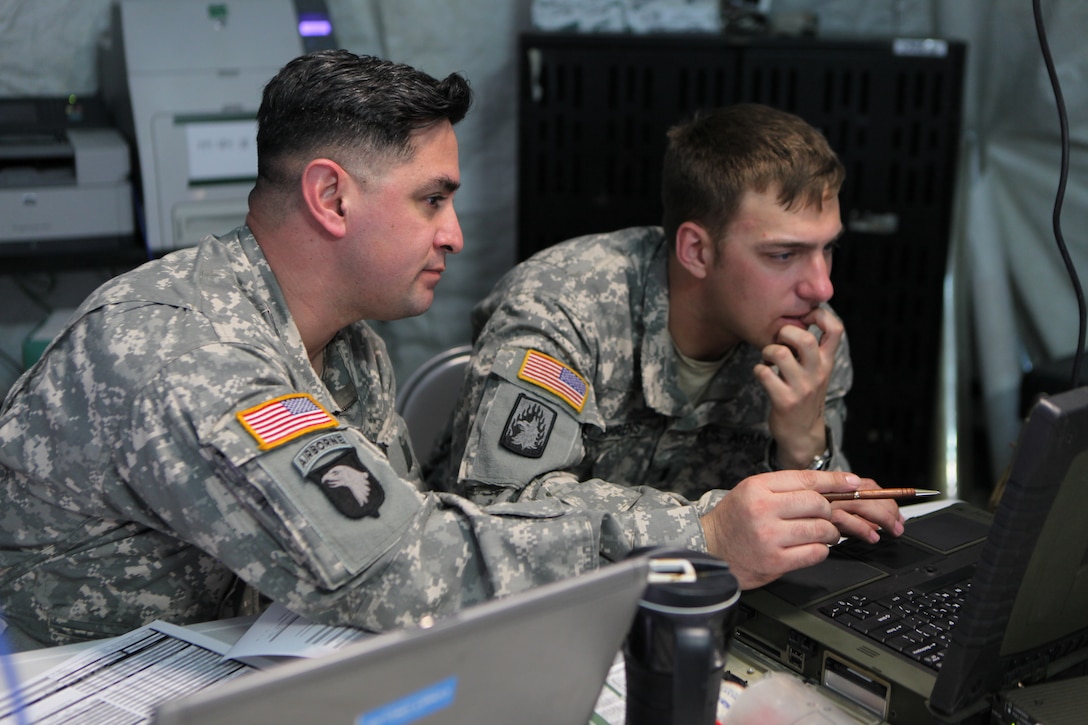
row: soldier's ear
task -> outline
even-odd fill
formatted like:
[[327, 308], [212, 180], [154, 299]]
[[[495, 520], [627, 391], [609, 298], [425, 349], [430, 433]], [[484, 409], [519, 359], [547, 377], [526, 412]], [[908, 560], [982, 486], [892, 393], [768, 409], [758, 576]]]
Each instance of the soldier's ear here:
[[346, 235], [346, 217], [344, 211], [344, 194], [351, 179], [348, 173], [337, 162], [324, 158], [318, 158], [310, 161], [302, 172], [301, 189], [306, 208], [318, 224], [325, 228], [328, 233], [338, 238]]
[[708, 269], [712, 266], [714, 259], [714, 253], [713, 240], [705, 228], [693, 221], [686, 221], [678, 227], [674, 241], [677, 260], [682, 267], [695, 277], [701, 279], [706, 277]]

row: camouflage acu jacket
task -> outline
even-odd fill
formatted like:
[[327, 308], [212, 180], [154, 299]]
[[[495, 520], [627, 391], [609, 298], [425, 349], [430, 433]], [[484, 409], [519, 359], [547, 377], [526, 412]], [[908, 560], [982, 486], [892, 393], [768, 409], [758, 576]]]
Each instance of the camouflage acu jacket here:
[[343, 329], [326, 350], [325, 374], [316, 376], [268, 263], [247, 228], [151, 262], [104, 285], [87, 299], [39, 362], [18, 380], [0, 412], [0, 601], [8, 636], [18, 649], [114, 635], [158, 619], [184, 624], [216, 617], [240, 580], [313, 620], [382, 630], [595, 568], [639, 546], [659, 542], [706, 550], [697, 516], [706, 509], [638, 496], [617, 488], [594, 499], [579, 493], [565, 501], [558, 486], [553, 500], [483, 509], [454, 495], [423, 492], [403, 421], [395, 413], [393, 371], [382, 341], [362, 322]]
[[[749, 475], [768, 470], [769, 399], [751, 371], [761, 359], [760, 350], [744, 344], [735, 348], [711, 381], [702, 402], [693, 406], [678, 385], [677, 358], [668, 332], [667, 247], [660, 227], [643, 227], [574, 239], [544, 250], [509, 272], [473, 311], [475, 351], [454, 419], [448, 474], [455, 491], [482, 501], [532, 498], [540, 480], [580, 481], [583, 487], [601, 486], [604, 481], [635, 487], [648, 486], [695, 499], [714, 489], [728, 489]], [[826, 401], [826, 417], [832, 440], [832, 468], [844, 471], [848, 465], [839, 445], [845, 414], [844, 398], [853, 380], [846, 337], [839, 346]]]

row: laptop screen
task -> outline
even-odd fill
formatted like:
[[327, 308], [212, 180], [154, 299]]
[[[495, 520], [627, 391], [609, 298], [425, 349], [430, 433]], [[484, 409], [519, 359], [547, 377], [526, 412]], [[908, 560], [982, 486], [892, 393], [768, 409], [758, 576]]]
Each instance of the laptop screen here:
[[1014, 685], [1049, 680], [1088, 658], [1088, 520], [1088, 388], [1080, 388], [1038, 400], [1024, 423], [1003, 492], [965, 604], [974, 615], [961, 621], [952, 633], [952, 646], [932, 692], [931, 705], [940, 712], [953, 713], [982, 697]]
[[291, 663], [245, 676], [163, 706], [155, 715], [154, 725], [224, 725], [317, 722], [406, 724], [425, 718], [426, 723], [484, 723], [541, 721], [588, 723], [606, 677], [632, 621], [646, 582], [649, 564], [647, 558], [632, 558], [595, 571], [463, 610], [428, 629], [404, 630], [364, 640], [325, 657]]

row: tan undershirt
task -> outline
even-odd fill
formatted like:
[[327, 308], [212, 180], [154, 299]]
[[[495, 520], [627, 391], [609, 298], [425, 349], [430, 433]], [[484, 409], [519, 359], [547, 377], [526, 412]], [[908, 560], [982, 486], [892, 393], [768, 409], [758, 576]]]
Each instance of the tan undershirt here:
[[708, 361], [701, 361], [685, 356], [673, 342], [673, 347], [678, 359], [678, 384], [693, 405], [697, 405], [702, 401], [711, 380], [729, 356], [729, 353], [716, 360]]

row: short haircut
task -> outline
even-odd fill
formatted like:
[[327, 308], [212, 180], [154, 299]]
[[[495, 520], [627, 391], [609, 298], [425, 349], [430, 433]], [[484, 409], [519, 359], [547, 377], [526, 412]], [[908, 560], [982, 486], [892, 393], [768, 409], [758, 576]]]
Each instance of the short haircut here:
[[441, 81], [410, 66], [343, 50], [329, 50], [310, 53], [291, 60], [265, 85], [257, 119], [258, 185], [286, 188], [297, 181], [303, 165], [313, 158], [326, 157], [339, 161], [362, 158], [373, 167], [412, 157], [412, 133], [446, 119], [454, 125], [466, 116], [473, 98], [467, 80], [454, 72]]
[[844, 167], [822, 134], [798, 116], [760, 104], [744, 103], [699, 113], [693, 119], [670, 128], [663, 168], [662, 197], [664, 211], [663, 224], [667, 238], [673, 241], [681, 223], [692, 220], [705, 227], [715, 240], [721, 239], [736, 213], [743, 193], [750, 190], [760, 193], [777, 188], [779, 205], [788, 210], [795, 205], [822, 207], [823, 198], [839, 191], [845, 176]]

